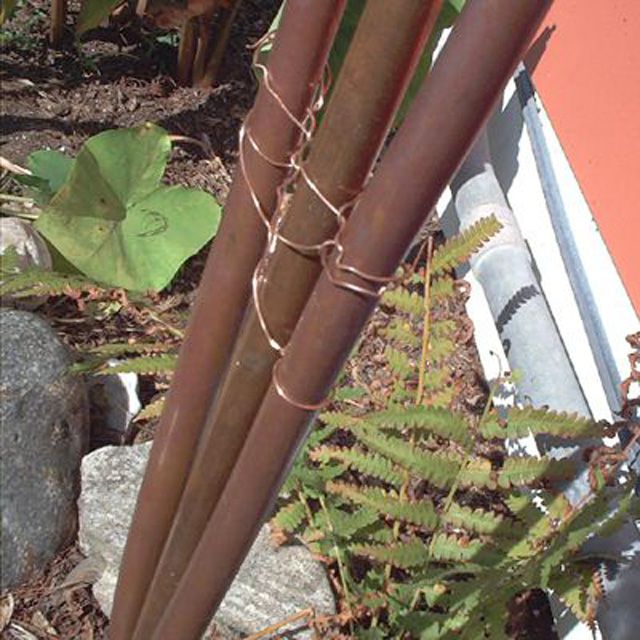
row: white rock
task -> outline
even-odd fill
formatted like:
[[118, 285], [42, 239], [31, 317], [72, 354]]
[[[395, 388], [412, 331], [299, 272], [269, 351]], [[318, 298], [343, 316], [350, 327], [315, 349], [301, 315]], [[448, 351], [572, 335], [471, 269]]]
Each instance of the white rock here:
[[[265, 524], [213, 621], [223, 633], [241, 635], [255, 633], [311, 606], [319, 614], [335, 613], [335, 604], [329, 582], [322, 565], [313, 559], [308, 550], [300, 545], [276, 548], [271, 545], [267, 526]], [[79, 504], [79, 530], [80, 546], [86, 555], [101, 555], [106, 561], [106, 571], [94, 586], [94, 593], [106, 615], [110, 614], [119, 566], [138, 491], [149, 454], [151, 443], [128, 447], [105, 447], [97, 450], [84, 458], [82, 466], [82, 488]], [[313, 637], [310, 631], [296, 634], [296, 638]]]

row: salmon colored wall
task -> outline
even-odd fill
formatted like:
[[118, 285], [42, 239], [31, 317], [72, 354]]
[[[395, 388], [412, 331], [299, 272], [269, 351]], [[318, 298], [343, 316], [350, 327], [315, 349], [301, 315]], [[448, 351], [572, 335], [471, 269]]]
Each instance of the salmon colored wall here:
[[640, 0], [555, 0], [542, 32], [528, 56], [527, 63], [533, 73], [535, 85], [597, 222], [636, 310], [640, 314]]

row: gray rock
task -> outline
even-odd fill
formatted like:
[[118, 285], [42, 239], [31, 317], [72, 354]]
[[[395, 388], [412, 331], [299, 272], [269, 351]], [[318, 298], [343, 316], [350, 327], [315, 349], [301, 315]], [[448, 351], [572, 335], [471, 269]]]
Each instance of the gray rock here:
[[[277, 548], [270, 545], [268, 527], [264, 526], [213, 621], [218, 633], [230, 637], [254, 633], [306, 608], [313, 607], [317, 613], [335, 613], [335, 604], [329, 582], [322, 565], [313, 559], [307, 549], [299, 545]], [[85, 457], [82, 464], [82, 491], [79, 503], [80, 522], [79, 535], [81, 548], [86, 555], [102, 556], [106, 561], [106, 571], [94, 586], [94, 593], [106, 615], [110, 614], [119, 566], [138, 491], [151, 447], [150, 443], [128, 447], [104, 447]], [[308, 632], [294, 634], [291, 629], [289, 637], [302, 638], [313, 636]]]
[[[1, 217], [0, 222], [0, 254], [4, 255], [10, 247], [14, 248], [17, 254], [18, 260], [17, 269], [21, 271], [33, 266], [50, 271], [52, 267], [52, 258], [45, 242], [29, 223], [19, 218], [11, 217]], [[33, 309], [43, 303], [46, 297], [36, 297], [13, 299], [8, 296], [2, 299], [3, 304], [14, 306], [25, 309]]]
[[29, 312], [0, 310], [0, 332], [2, 336], [0, 355], [0, 469], [2, 480], [0, 506], [2, 514], [1, 567], [1, 587], [5, 588], [21, 583], [34, 571], [41, 569], [62, 547], [73, 539], [77, 522], [76, 501], [79, 489], [79, 475], [80, 461], [88, 442], [88, 412], [86, 394], [82, 380], [65, 374], [71, 361], [68, 351], [44, 321]]

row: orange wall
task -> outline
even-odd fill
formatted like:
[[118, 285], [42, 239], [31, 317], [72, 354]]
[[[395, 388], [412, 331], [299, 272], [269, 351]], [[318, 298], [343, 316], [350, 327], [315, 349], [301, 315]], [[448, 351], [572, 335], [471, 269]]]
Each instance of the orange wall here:
[[640, 0], [556, 0], [545, 23], [546, 28], [532, 48], [526, 64], [534, 70], [534, 82], [606, 242], [637, 312], [640, 313]]

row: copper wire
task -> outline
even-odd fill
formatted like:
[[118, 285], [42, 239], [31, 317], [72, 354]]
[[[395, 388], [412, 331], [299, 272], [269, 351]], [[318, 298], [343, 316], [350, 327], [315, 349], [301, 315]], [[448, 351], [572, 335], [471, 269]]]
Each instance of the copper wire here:
[[[252, 299], [258, 321], [268, 343], [281, 357], [285, 354], [286, 346], [277, 340], [270, 329], [264, 311], [260, 293], [267, 281], [267, 272], [270, 260], [280, 242], [294, 251], [306, 254], [317, 254], [328, 278], [332, 284], [358, 294], [378, 299], [389, 284], [405, 280], [407, 273], [391, 276], [381, 276], [370, 274], [344, 262], [345, 251], [341, 239], [346, 223], [347, 213], [357, 205], [361, 192], [340, 206], [336, 206], [322, 191], [306, 169], [303, 160], [317, 125], [316, 115], [324, 105], [331, 81], [330, 68], [326, 67], [312, 100], [311, 106], [306, 109], [305, 118], [301, 121], [297, 119], [282, 99], [267, 66], [259, 61], [260, 52], [265, 45], [273, 41], [275, 33], [269, 32], [254, 44], [253, 65], [261, 74], [263, 86], [282, 111], [301, 133], [301, 139], [287, 161], [278, 161], [270, 157], [250, 132], [250, 112], [239, 132], [239, 165], [254, 207], [267, 232], [266, 248], [254, 271], [251, 283]], [[335, 218], [338, 227], [334, 237], [315, 244], [306, 244], [295, 241], [282, 234], [288, 208], [284, 205], [286, 197], [300, 178]], [[286, 170], [285, 178], [277, 189], [274, 211], [270, 215], [264, 208], [253, 185], [246, 165], [245, 150], [246, 141], [261, 159], [276, 168]], [[292, 398], [278, 378], [280, 359], [273, 366], [272, 379], [277, 394], [289, 404], [305, 411], [315, 411], [323, 407], [327, 400], [320, 403], [304, 403]], [[370, 286], [362, 286], [346, 279], [345, 275], [357, 276]], [[419, 251], [409, 272], [414, 271], [422, 251]], [[343, 277], [338, 277], [337, 272], [342, 272]], [[328, 263], [331, 255], [332, 264]]]

